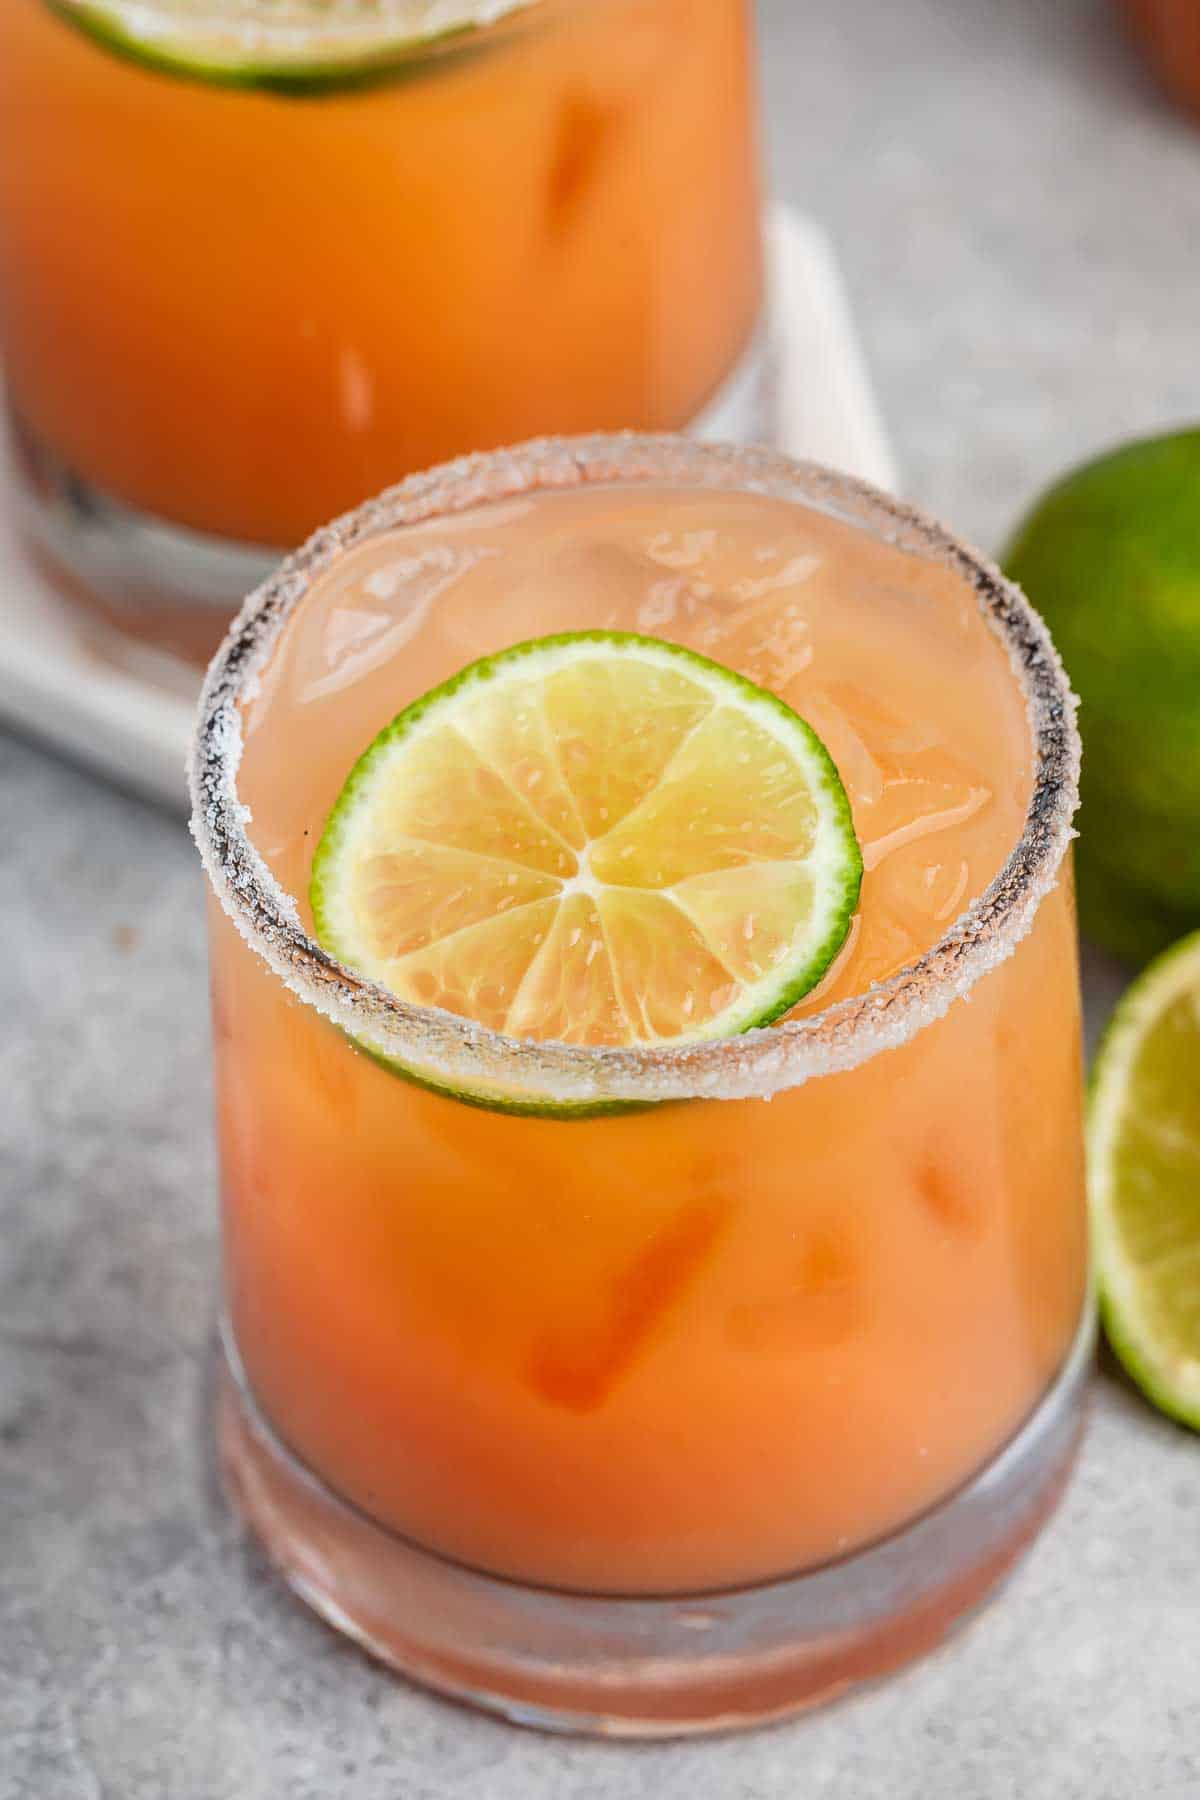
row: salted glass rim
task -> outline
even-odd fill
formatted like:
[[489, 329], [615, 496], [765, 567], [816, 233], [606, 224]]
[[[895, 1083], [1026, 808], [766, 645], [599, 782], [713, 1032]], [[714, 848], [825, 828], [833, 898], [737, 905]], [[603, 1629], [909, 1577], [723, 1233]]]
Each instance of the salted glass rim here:
[[[243, 938], [293, 992], [370, 1048], [438, 1084], [516, 1096], [529, 1105], [761, 1096], [851, 1068], [912, 1038], [1012, 953], [1031, 927], [1041, 902], [1056, 884], [1078, 804], [1079, 745], [1075, 699], [1045, 625], [1021, 593], [993, 564], [922, 512], [852, 477], [775, 452], [624, 433], [534, 441], [516, 448], [468, 456], [411, 477], [315, 534], [249, 597], [211, 665], [202, 690], [189, 771], [193, 830], [213, 891]], [[342, 555], [382, 532], [536, 492], [648, 483], [758, 494], [818, 508], [901, 549], [951, 569], [965, 579], [1004, 646], [1026, 703], [1034, 755], [1034, 780], [1022, 834], [995, 878], [929, 951], [888, 978], [815, 1014], [731, 1037], [688, 1044], [627, 1047], [585, 1046], [512, 1038], [449, 1012], [405, 1001], [339, 963], [303, 931], [297, 909], [252, 842], [236, 781], [243, 745], [240, 706], [251, 700], [282, 629], [314, 581]]]

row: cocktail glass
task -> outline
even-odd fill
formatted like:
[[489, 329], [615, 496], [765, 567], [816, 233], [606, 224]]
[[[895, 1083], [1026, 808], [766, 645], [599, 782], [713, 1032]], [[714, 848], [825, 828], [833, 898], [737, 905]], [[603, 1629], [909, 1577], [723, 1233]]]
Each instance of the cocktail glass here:
[[[604, 437], [529, 445], [420, 475], [321, 533], [250, 600], [207, 677], [193, 763], [194, 827], [209, 879], [226, 1280], [220, 1443], [234, 1499], [292, 1584], [325, 1617], [401, 1671], [524, 1722], [612, 1733], [669, 1733], [751, 1723], [802, 1707], [901, 1663], [939, 1640], [1006, 1572], [1059, 1495], [1077, 1438], [1091, 1343], [1080, 1125], [1080, 1031], [1070, 844], [1078, 758], [1072, 698], [1043, 624], [998, 572], [930, 520], [850, 479], [778, 457], [664, 438]], [[480, 652], [522, 635], [549, 605], [553, 626], [648, 623], [807, 694], [846, 779], [867, 864], [858, 935], [819, 992], [778, 1026], [711, 1043], [626, 1049], [518, 1040], [386, 993], [331, 960], [307, 932], [302, 871], [352, 757], [399, 706], [447, 673], [427, 646], [439, 608]], [[352, 1039], [450, 1089], [501, 1092], [525, 1112], [469, 1104], [392, 1073]], [[989, 789], [944, 740], [952, 717], [989, 740]], [[894, 930], [924, 895], [923, 948], [897, 968]], [[722, 534], [742, 572], [713, 587]], [[972, 893], [957, 872], [968, 853], [989, 873]], [[792, 520], [814, 553], [778, 552]], [[581, 1101], [614, 1110], [564, 1118]]]
[[1200, 15], [1189, 0], [1121, 0], [1122, 8], [1139, 43], [1167, 92], [1194, 115], [1200, 116]]
[[[763, 294], [749, 0], [542, 0], [489, 8], [495, 22], [441, 38], [366, 77], [336, 70], [428, 11], [409, 0], [102, 0], [8, 0], [0, 10], [0, 346], [26, 534], [86, 618], [118, 626], [109, 648], [131, 638], [205, 662], [246, 591], [318, 525], [418, 467], [542, 431], [692, 427], [725, 437], [763, 437]], [[155, 61], [190, 32], [208, 73]]]

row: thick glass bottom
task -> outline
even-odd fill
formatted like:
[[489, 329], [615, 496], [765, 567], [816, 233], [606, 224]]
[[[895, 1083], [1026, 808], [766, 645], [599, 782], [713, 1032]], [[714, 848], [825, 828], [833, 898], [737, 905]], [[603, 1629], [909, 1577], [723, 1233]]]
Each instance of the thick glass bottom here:
[[[21, 523], [31, 550], [101, 652], [141, 673], [169, 678], [169, 672], [155, 667], [155, 658], [169, 658], [202, 667], [213, 654], [233, 613], [279, 561], [285, 550], [243, 544], [183, 528], [127, 505], [91, 485], [64, 464], [10, 404], [9, 427], [13, 445]], [[740, 443], [772, 441], [769, 333], [760, 327], [738, 364], [687, 429], [691, 435]]]
[[931, 1511], [885, 1540], [805, 1573], [749, 1588], [687, 1597], [598, 1597], [529, 1587], [450, 1562], [392, 1533], [337, 1496], [286, 1449], [257, 1408], [233, 1351], [226, 1352], [218, 1404], [218, 1436], [229, 1495], [294, 1590], [327, 1621], [391, 1667], [431, 1688], [523, 1724], [550, 1730], [627, 1737], [671, 1736], [748, 1727], [812, 1707], [928, 1652], [991, 1593], [1030, 1542], [1060, 1497], [1079, 1438], [1094, 1340], [1090, 1306], [1068, 1360], [1033, 1414], [987, 1467]]

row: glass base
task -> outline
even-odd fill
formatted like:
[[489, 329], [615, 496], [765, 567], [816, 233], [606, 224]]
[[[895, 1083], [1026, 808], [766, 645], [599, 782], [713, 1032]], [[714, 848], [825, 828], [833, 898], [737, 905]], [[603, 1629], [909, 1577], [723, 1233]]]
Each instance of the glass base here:
[[778, 1582], [691, 1597], [611, 1598], [533, 1588], [450, 1562], [390, 1532], [338, 1497], [287, 1450], [256, 1407], [233, 1353], [227, 1350], [219, 1389], [217, 1434], [230, 1497], [295, 1592], [324, 1619], [385, 1663], [421, 1684], [524, 1725], [555, 1731], [626, 1737], [674, 1736], [749, 1727], [819, 1704], [923, 1655], [984, 1601], [1029, 1544], [1061, 1494], [1080, 1435], [1095, 1331], [1090, 1307], [1067, 1363], [1033, 1414], [992, 1462], [956, 1493], [898, 1533], [849, 1556]]
[[97, 650], [138, 673], [177, 687], [167, 668], [155, 668], [155, 657], [201, 668], [211, 658], [240, 602], [271, 572], [284, 552], [235, 543], [168, 523], [128, 506], [93, 487], [63, 464], [10, 405], [8, 414], [20, 524], [30, 550]]
[[[100, 652], [146, 676], [177, 686], [168, 669], [155, 667], [156, 657], [202, 668], [215, 651], [234, 612], [280, 560], [285, 551], [244, 544], [189, 530], [133, 508], [92, 486], [64, 464], [10, 405], [9, 419], [22, 528], [34, 554]], [[742, 359], [687, 430], [691, 435], [740, 443], [772, 441], [771, 356], [767, 330], [759, 328]]]

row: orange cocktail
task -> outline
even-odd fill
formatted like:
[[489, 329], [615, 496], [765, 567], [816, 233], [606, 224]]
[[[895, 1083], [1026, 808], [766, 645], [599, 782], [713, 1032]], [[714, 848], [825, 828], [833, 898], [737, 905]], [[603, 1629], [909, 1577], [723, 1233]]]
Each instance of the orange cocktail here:
[[[0, 345], [17, 436], [40, 502], [40, 541], [128, 618], [138, 584], [220, 592], [219, 545], [285, 547], [414, 467], [535, 432], [626, 426], [681, 428], [702, 414], [752, 349], [762, 290], [748, 0], [529, 0], [497, 20], [372, 63], [369, 79], [339, 69], [351, 46], [413, 30], [414, 1], [184, 2], [7, 0], [0, 10]], [[187, 648], [215, 626], [177, 607], [175, 618], [142, 613], [146, 633]], [[200, 534], [205, 560], [143, 545], [135, 527], [156, 522]], [[94, 542], [109, 510], [117, 549]], [[315, 49], [298, 65], [296, 44], [311, 25]], [[456, 0], [436, 16], [472, 12]], [[163, 42], [172, 66], [155, 66]]]
[[[1068, 697], [1042, 629], [1014, 592], [934, 530], [849, 485], [763, 456], [604, 440], [494, 460], [402, 490], [302, 564], [302, 580], [276, 589], [215, 668], [197, 768], [198, 832], [214, 883], [213, 978], [231, 1354], [243, 1389], [230, 1448], [248, 1509], [286, 1565], [394, 1660], [446, 1685], [652, 1724], [771, 1712], [905, 1653], [985, 1588], [1049, 1499], [1070, 1435], [1063, 1376], [1086, 1309], [1078, 993], [1067, 845], [1076, 753]], [[534, 635], [599, 626], [649, 633], [699, 650], [780, 694], [819, 730], [846, 783], [867, 873], [851, 938], [821, 985], [777, 1029], [682, 1050], [603, 1051], [481, 1040], [444, 1012], [405, 1017], [312, 954], [306, 894], [313, 846], [354, 757], [395, 712], [473, 658]], [[905, 1606], [868, 1594], [822, 1662], [809, 1625], [769, 1644], [739, 1638], [748, 1674], [724, 1645], [723, 1700], [689, 1690], [695, 1645], [665, 1651], [616, 1699], [613, 1670], [565, 1680], [557, 1641], [537, 1678], [471, 1662], [472, 1643], [435, 1647], [355, 1582], [314, 1576], [296, 1514], [263, 1454], [276, 1441], [392, 1544], [414, 1546], [484, 1574], [576, 1595], [693, 1595], [785, 1581], [844, 1557], [849, 1570], [949, 1518], [935, 1573], [912, 1538]], [[505, 1067], [530, 1116], [470, 1106], [402, 1079], [352, 1046], [338, 1024], [452, 1087]], [[592, 1119], [546, 1116], [581, 1095], [654, 1103]], [[975, 1476], [1000, 1466], [988, 1521], [959, 1528]], [[245, 733], [235, 792], [252, 818], [246, 843], [234, 816], [230, 730]], [[241, 657], [252, 644], [266, 667], [245, 687]], [[320, 1527], [327, 1577], [336, 1531]]]
[[1200, 113], [1200, 16], [1189, 0], [1123, 0], [1124, 11], [1168, 92], [1194, 113]]

